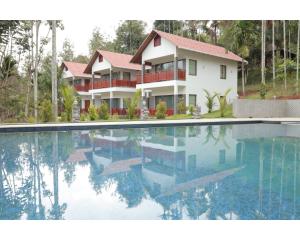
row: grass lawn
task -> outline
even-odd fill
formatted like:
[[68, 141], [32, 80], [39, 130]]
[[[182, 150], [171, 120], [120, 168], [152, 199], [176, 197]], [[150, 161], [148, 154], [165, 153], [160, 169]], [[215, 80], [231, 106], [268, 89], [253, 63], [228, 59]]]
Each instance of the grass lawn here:
[[192, 117], [191, 115], [187, 114], [178, 114], [174, 115], [168, 116], [165, 118], [168, 120], [172, 120], [187, 119], [191, 119]]
[[[214, 111], [210, 113], [203, 114], [202, 117], [203, 118], [221, 118], [220, 113], [220, 111], [218, 110], [216, 111]], [[224, 118], [232, 118], [233, 116], [232, 109], [232, 105], [228, 105], [225, 111], [225, 115]]]

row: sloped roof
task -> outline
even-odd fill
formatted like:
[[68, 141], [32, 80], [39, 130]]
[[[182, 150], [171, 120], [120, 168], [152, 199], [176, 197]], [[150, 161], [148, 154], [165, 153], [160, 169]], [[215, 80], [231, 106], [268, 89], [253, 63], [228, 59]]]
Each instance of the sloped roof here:
[[82, 77], [89, 78], [92, 76], [89, 74], [84, 73], [85, 68], [86, 70], [87, 64], [80, 63], [67, 61], [64, 61], [61, 66], [61, 68], [67, 67], [68, 69], [74, 77]]
[[143, 42], [134, 56], [131, 61], [133, 63], [141, 63], [141, 57], [142, 53], [147, 46], [156, 35], [158, 35], [163, 38], [167, 40], [175, 45], [180, 49], [183, 49], [192, 51], [209, 55], [227, 59], [239, 62], [243, 61], [242, 60], [242, 58], [235, 54], [230, 51], [227, 50], [223, 47], [218, 46], [211, 44], [198, 41], [172, 34], [156, 30], [152, 30], [151, 32]]
[[114, 67], [122, 68], [126, 69], [135, 70], [141, 70], [141, 65], [139, 64], [131, 63], [130, 60], [131, 60], [133, 56], [131, 55], [113, 52], [101, 50], [97, 50], [94, 54], [86, 67], [84, 71], [84, 73], [92, 73], [92, 66], [96, 60], [99, 55], [102, 55], [104, 59], [105, 59]]

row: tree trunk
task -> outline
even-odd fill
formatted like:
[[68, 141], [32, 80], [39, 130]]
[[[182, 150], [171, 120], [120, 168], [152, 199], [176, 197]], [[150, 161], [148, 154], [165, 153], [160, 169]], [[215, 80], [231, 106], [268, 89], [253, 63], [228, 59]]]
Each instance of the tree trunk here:
[[261, 31], [261, 83], [264, 84], [265, 84], [265, 25], [264, 20], [262, 20]]
[[244, 59], [242, 59], [242, 88], [243, 96], [245, 96], [245, 79], [244, 64]]
[[35, 65], [34, 83], [34, 110], [35, 122], [39, 121], [38, 120], [38, 64], [39, 46], [39, 30], [40, 22], [38, 19], [36, 22], [36, 40]]
[[286, 69], [287, 71], [286, 66], [286, 31], [285, 20], [283, 20], [283, 36], [284, 40], [283, 38], [284, 46], [284, 87], [286, 91], [287, 88], [287, 73]]
[[57, 70], [56, 51], [56, 20], [53, 20], [52, 23], [52, 61], [51, 68], [52, 86], [52, 105], [54, 121], [55, 121], [56, 123], [58, 114], [57, 103]]
[[300, 19], [298, 22], [298, 26], [297, 41], [297, 59], [296, 74], [296, 89], [298, 95], [299, 92], [299, 52], [300, 36]]
[[275, 23], [273, 19], [272, 24], [272, 64], [273, 80], [273, 87], [275, 90], [275, 81], [276, 77], [275, 72], [275, 35], [274, 31], [275, 33], [274, 29], [275, 27], [274, 25]]

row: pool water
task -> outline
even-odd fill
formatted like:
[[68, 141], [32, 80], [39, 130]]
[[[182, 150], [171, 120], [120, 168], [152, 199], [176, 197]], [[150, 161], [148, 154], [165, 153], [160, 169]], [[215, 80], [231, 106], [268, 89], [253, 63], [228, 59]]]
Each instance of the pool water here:
[[300, 219], [300, 161], [300, 126], [285, 124], [240, 124], [230, 125], [188, 126], [92, 130], [25, 133], [0, 133], [0, 219], [157, 219]]

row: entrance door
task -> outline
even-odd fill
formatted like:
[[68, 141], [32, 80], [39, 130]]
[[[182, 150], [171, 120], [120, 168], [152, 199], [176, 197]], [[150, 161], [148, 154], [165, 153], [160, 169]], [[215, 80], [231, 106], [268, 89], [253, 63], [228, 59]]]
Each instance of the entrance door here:
[[85, 111], [88, 111], [90, 104], [90, 100], [85, 100]]

